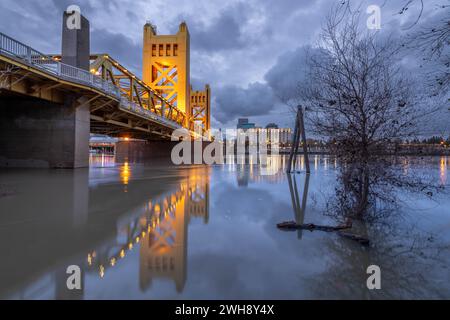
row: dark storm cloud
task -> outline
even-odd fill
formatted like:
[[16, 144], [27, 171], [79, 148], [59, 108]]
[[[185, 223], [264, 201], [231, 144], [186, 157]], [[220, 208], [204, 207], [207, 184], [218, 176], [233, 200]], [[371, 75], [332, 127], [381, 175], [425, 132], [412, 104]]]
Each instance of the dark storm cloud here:
[[231, 85], [216, 89], [216, 104], [213, 109], [215, 119], [224, 124], [231, 120], [241, 116], [249, 117], [250, 116], [256, 116], [268, 114], [274, 107], [276, 102], [276, 99], [272, 92], [271, 88], [265, 84], [261, 83], [252, 83], [247, 88], [243, 88]]
[[304, 78], [306, 75], [306, 66], [308, 54], [312, 54], [312, 50], [310, 46], [297, 48], [298, 49], [284, 53], [280, 56], [278, 58], [275, 65], [265, 74], [265, 79], [277, 97], [286, 100], [294, 98], [299, 84]]
[[292, 99], [296, 94], [299, 82], [305, 77], [305, 64], [307, 56], [312, 49], [309, 47], [302, 47], [292, 51], [286, 52], [279, 57], [275, 63], [264, 76], [266, 83], [255, 83], [244, 89], [236, 86], [226, 86], [218, 89], [215, 95], [217, 105], [213, 113], [216, 120], [223, 124], [236, 119], [238, 117], [245, 117], [266, 115], [273, 111], [279, 99], [286, 100]]
[[[219, 51], [226, 50], [241, 49], [245, 46], [250, 45], [250, 40], [247, 34], [243, 34], [242, 28], [246, 23], [249, 16], [245, 13], [251, 8], [245, 3], [237, 3], [237, 4], [229, 6], [219, 12], [218, 16], [214, 17], [208, 24], [198, 19], [198, 13], [191, 15], [187, 14], [178, 16], [172, 24], [176, 26], [179, 21], [187, 21], [191, 37], [191, 47], [193, 50], [206, 51]], [[172, 32], [178, 31], [173, 28]]]
[[101, 29], [94, 29], [91, 33], [91, 52], [96, 53], [107, 53], [114, 59], [121, 62], [120, 63], [128, 68], [140, 77], [142, 72], [141, 70], [142, 60], [142, 45], [139, 43], [134, 43], [134, 40], [120, 33], [113, 33], [107, 30]]
[[245, 44], [241, 30], [240, 18], [235, 15], [236, 11], [228, 9], [222, 13], [218, 19], [207, 29], [205, 26], [193, 24], [192, 32], [193, 46], [197, 49], [202, 49], [207, 51], [211, 50], [215, 50], [237, 49], [242, 48]]

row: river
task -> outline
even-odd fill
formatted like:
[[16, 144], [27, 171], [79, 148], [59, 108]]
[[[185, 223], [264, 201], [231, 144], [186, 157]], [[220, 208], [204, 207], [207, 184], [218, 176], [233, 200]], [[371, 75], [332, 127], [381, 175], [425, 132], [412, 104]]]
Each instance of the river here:
[[[299, 172], [289, 179], [285, 173], [286, 157], [271, 157], [270, 170], [263, 170], [251, 160], [246, 164], [232, 162], [224, 165], [183, 167], [160, 164], [116, 163], [113, 156], [92, 156], [90, 169], [68, 170], [0, 170], [0, 298], [7, 299], [363, 299], [450, 298], [450, 197], [444, 191], [425, 195], [398, 190], [395, 210], [375, 221], [359, 227], [370, 240], [372, 245], [367, 247], [333, 233], [302, 231], [287, 232], [277, 229], [277, 223], [294, 220], [298, 223], [336, 224], [329, 201], [337, 194], [339, 165], [335, 159], [327, 156], [311, 156], [311, 176], [303, 173], [304, 162], [301, 158]], [[426, 157], [403, 164], [402, 170], [424, 173], [443, 189], [450, 186], [450, 157]], [[70, 265], [80, 266], [82, 273], [82, 290], [68, 291], [66, 283], [68, 276], [66, 270]], [[381, 290], [369, 290], [366, 285], [368, 265], [378, 265], [381, 271]], [[372, 206], [379, 211], [381, 204], [374, 202]]]

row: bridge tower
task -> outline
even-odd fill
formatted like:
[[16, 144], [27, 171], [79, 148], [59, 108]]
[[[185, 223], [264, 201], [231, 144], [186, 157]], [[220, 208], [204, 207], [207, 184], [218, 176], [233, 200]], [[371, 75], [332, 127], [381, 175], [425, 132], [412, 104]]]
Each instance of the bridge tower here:
[[191, 111], [190, 118], [192, 122], [202, 126], [204, 130], [210, 130], [210, 113], [211, 97], [211, 93], [210, 86], [206, 85], [204, 91], [193, 91], [191, 86]]
[[189, 127], [190, 103], [190, 37], [187, 25], [184, 22], [180, 24], [178, 33], [174, 35], [157, 35], [156, 27], [149, 23], [144, 26], [143, 57], [143, 81], [159, 93], [171, 103], [187, 115], [185, 122], [185, 127]]

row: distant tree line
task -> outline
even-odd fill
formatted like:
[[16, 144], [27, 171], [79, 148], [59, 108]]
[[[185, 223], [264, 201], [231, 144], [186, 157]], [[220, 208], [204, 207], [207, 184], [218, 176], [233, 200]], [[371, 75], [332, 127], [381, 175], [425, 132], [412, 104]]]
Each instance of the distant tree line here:
[[444, 137], [440, 136], [431, 136], [433, 137], [423, 139], [421, 140], [416, 138], [411, 140], [406, 140], [405, 143], [418, 144], [441, 145], [448, 147], [450, 146], [450, 135], [446, 140]]

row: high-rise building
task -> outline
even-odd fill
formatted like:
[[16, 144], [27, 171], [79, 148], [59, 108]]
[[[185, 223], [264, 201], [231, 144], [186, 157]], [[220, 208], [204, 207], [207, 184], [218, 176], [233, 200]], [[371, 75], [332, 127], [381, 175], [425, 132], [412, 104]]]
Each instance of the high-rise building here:
[[256, 123], [250, 123], [248, 118], [241, 118], [239, 119], [238, 120], [237, 129], [247, 130], [250, 129], [254, 129], [256, 127], [255, 124]]
[[292, 129], [290, 128], [281, 128], [275, 127], [277, 128], [271, 128], [267, 127], [267, 140], [269, 143], [272, 142], [272, 137], [276, 137], [278, 134], [278, 141], [280, 145], [280, 147], [285, 147], [289, 146], [292, 142]]
[[278, 129], [279, 127], [277, 124], [273, 123], [269, 123], [266, 127], [266, 129]]

